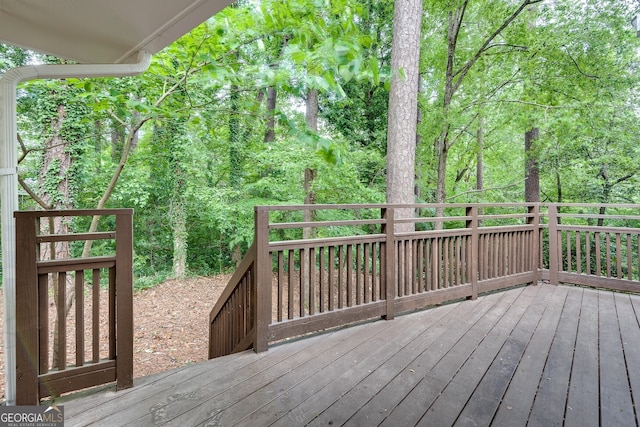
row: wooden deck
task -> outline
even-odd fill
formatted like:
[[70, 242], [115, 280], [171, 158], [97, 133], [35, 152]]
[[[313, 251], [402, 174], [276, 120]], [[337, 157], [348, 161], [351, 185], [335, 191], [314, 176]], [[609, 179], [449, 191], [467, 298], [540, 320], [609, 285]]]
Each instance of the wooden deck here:
[[368, 323], [271, 347], [268, 352], [256, 354], [252, 350], [136, 380], [134, 388], [118, 392], [103, 392], [64, 403], [66, 426], [102, 425], [107, 426], [300, 426], [304, 425], [399, 426], [500, 425], [638, 426], [640, 422], [640, 296], [566, 286], [541, 285], [518, 288], [399, 317], [394, 320]]

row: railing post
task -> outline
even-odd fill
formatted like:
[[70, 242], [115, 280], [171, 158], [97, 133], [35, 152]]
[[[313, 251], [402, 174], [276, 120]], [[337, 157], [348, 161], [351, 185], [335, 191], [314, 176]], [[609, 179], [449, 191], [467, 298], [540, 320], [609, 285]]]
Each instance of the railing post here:
[[528, 213], [534, 215], [529, 217], [528, 218], [528, 224], [532, 225], [532, 245], [530, 258], [530, 262], [532, 273], [532, 282], [535, 286], [539, 282], [541, 273], [539, 263], [540, 255], [539, 253], [541, 245], [540, 236], [541, 238], [539, 216], [540, 208], [539, 203], [528, 207]]
[[254, 327], [255, 331], [254, 346], [254, 352], [262, 352], [268, 350], [268, 328], [271, 321], [272, 302], [271, 279], [272, 264], [269, 255], [269, 212], [264, 206], [256, 206], [254, 214], [255, 216], [255, 235], [254, 240], [256, 245], [255, 274], [252, 279], [255, 284], [255, 296], [256, 300], [255, 307]]
[[16, 275], [16, 307], [20, 307], [16, 312], [16, 405], [39, 405], [38, 362], [35, 358], [39, 356], [39, 335], [33, 332], [39, 330], [38, 309], [38, 288], [37, 267], [38, 253], [36, 239], [37, 222], [35, 216], [20, 216], [14, 215], [16, 227], [16, 271], [20, 273]]
[[382, 218], [386, 220], [382, 228], [382, 232], [386, 235], [385, 242], [385, 253], [380, 255], [385, 257], [386, 272], [385, 273], [385, 287], [386, 309], [385, 319], [390, 320], [394, 319], [395, 311], [395, 296], [396, 264], [396, 253], [395, 232], [394, 209], [391, 207], [382, 208]]
[[133, 315], [133, 209], [129, 209], [116, 215], [116, 338], [116, 386], [118, 390], [133, 387], [133, 340], [134, 336]]
[[558, 227], [557, 204], [549, 204], [548, 209], [549, 249], [549, 273], [550, 283], [557, 286], [559, 282], [558, 277], [559, 270], [558, 247]]
[[478, 238], [479, 240], [478, 227], [479, 223], [478, 218], [478, 210], [477, 206], [471, 206], [466, 208], [466, 216], [471, 216], [471, 219], [466, 221], [466, 227], [471, 229], [472, 232], [471, 237], [471, 259], [469, 272], [470, 276], [472, 290], [471, 299], [477, 299], [478, 295], [478, 259], [479, 255], [478, 251], [479, 245]]

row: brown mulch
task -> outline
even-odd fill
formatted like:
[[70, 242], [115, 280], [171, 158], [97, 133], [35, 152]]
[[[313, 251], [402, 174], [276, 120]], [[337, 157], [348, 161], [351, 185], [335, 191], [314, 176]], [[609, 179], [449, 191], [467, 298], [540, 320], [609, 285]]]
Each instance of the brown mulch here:
[[[161, 372], [188, 364], [206, 360], [208, 352], [208, 320], [210, 311], [229, 280], [230, 275], [220, 275], [213, 277], [199, 277], [186, 279], [181, 281], [171, 280], [149, 289], [134, 293], [134, 378]], [[5, 385], [4, 358], [4, 343], [0, 338], [0, 401], [4, 401]], [[75, 344], [72, 339], [67, 344], [69, 364], [75, 357]], [[0, 330], [3, 330], [3, 297], [0, 291]], [[101, 337], [107, 336], [108, 322], [100, 321]], [[69, 319], [68, 334], [71, 338], [74, 334], [71, 326], [74, 317], [73, 312]], [[90, 320], [86, 316], [85, 325], [90, 328]], [[106, 299], [106, 291], [103, 291], [102, 300]], [[55, 309], [52, 303], [51, 313]]]

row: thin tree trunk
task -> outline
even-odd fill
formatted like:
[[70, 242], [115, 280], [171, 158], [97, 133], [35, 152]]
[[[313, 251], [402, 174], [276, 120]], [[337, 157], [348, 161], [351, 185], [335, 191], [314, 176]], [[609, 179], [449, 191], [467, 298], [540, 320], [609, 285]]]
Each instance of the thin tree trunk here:
[[[317, 132], [318, 128], [317, 124], [318, 120], [318, 89], [309, 89], [307, 93], [305, 118], [307, 127], [310, 131]], [[314, 168], [306, 167], [304, 175], [304, 189], [305, 195], [304, 204], [316, 204], [316, 194], [313, 188], [313, 183], [317, 176], [317, 170]], [[310, 283], [312, 279], [309, 275], [309, 268], [305, 268], [303, 280], [305, 291], [305, 295], [309, 297], [310, 287]], [[314, 210], [303, 210], [303, 220], [306, 222], [311, 222], [315, 220], [316, 216]], [[303, 239], [308, 239], [314, 237], [314, 229], [310, 227], [303, 227]], [[309, 260], [309, 251], [305, 251], [303, 263], [306, 265], [316, 260]]]
[[267, 143], [275, 141], [275, 113], [277, 102], [277, 91], [275, 87], [267, 87], [266, 114], [267, 119], [266, 124], [266, 129], [264, 138], [264, 142]]
[[[443, 121], [440, 134], [436, 141], [436, 154], [438, 158], [438, 174], [436, 188], [436, 203], [444, 203], [446, 199], [446, 177], [448, 152], [456, 138], [451, 138], [450, 110], [453, 97], [461, 85], [470, 70], [486, 51], [495, 38], [499, 36], [504, 29], [510, 25], [527, 6], [537, 3], [543, 0], [523, 0], [515, 11], [503, 21], [501, 25], [489, 35], [471, 58], [459, 67], [455, 68], [456, 50], [459, 34], [469, 0], [456, 0], [453, 8], [448, 17], [447, 42], [447, 62], [445, 76], [445, 85], [442, 112]], [[445, 208], [439, 208], [435, 211], [437, 216], [442, 216]]]
[[188, 236], [186, 224], [187, 224], [184, 197], [184, 182], [180, 165], [178, 164], [174, 169], [175, 176], [174, 189], [170, 209], [170, 218], [173, 234], [173, 276], [180, 281], [186, 277], [187, 245]]
[[242, 165], [240, 145], [241, 134], [240, 129], [240, 125], [238, 117], [238, 97], [237, 86], [232, 85], [230, 98], [231, 104], [231, 111], [228, 119], [229, 133], [229, 184], [232, 189], [239, 191], [241, 187], [242, 171]]
[[[445, 74], [445, 83], [443, 103], [442, 107], [443, 115], [443, 121], [440, 134], [436, 140], [437, 172], [435, 202], [440, 204], [446, 202], [446, 181], [450, 131], [449, 112], [453, 96], [458, 87], [454, 78], [456, 74], [454, 69], [456, 49], [459, 30], [461, 26], [468, 0], [465, 0], [458, 3], [454, 11], [449, 12], [448, 18], [447, 41], [447, 62]], [[439, 206], [436, 210], [436, 216], [440, 217], [444, 216], [444, 208]], [[443, 223], [436, 223], [436, 229], [442, 229]]]
[[484, 153], [484, 122], [481, 117], [479, 120], [479, 126], [477, 130], [477, 141], [478, 147], [476, 169], [476, 190], [481, 193], [484, 189], [484, 161], [483, 157]]
[[[242, 180], [242, 163], [240, 146], [241, 142], [240, 124], [238, 116], [238, 89], [236, 85], [232, 85], [230, 98], [231, 106], [231, 112], [228, 119], [229, 133], [229, 184], [232, 189], [238, 192], [241, 190]], [[232, 250], [232, 260], [237, 266], [242, 261], [239, 243], [236, 243]], [[269, 139], [265, 136], [265, 142], [274, 140], [274, 132]], [[273, 109], [275, 109], [275, 89], [273, 89]], [[269, 128], [273, 133], [273, 122]], [[270, 99], [268, 99], [267, 104], [270, 104]], [[267, 111], [272, 111], [269, 107]]]
[[[477, 141], [478, 147], [476, 169], [476, 189], [479, 195], [484, 198], [482, 193], [484, 189], [484, 121], [481, 116], [479, 119], [479, 125], [477, 131]], [[481, 206], [478, 210], [478, 215], [484, 215], [484, 210]]]
[[[307, 93], [305, 118], [308, 129], [317, 133], [318, 128], [317, 124], [318, 120], [318, 89], [310, 89]], [[317, 176], [317, 169], [308, 167], [305, 169], [304, 180], [305, 204], [316, 204], [316, 193], [312, 190], [313, 183]], [[315, 220], [315, 212], [312, 210], [305, 210], [303, 219], [306, 223]], [[313, 229], [306, 226], [303, 230], [303, 239], [310, 239], [313, 235]]]
[[531, 130], [525, 133], [525, 202], [540, 202], [540, 192], [539, 175], [537, 141], [539, 137], [539, 128], [532, 128]]
[[[277, 90], [275, 86], [270, 86], [267, 88], [266, 109], [266, 127], [264, 139], [264, 142], [267, 143], [275, 141], [275, 113], [277, 105]], [[277, 52], [276, 57], [270, 66], [271, 70], [277, 70], [280, 57], [284, 49], [288, 45], [289, 36], [285, 35]]]

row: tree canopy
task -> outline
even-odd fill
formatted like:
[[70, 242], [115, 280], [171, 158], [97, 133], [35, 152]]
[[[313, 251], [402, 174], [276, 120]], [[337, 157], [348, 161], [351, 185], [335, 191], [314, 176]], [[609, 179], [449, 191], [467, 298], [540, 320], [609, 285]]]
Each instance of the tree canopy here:
[[[61, 206], [78, 208], [135, 207], [135, 270], [139, 286], [181, 274], [213, 274], [231, 269], [252, 241], [254, 204], [302, 204], [312, 191], [315, 203], [370, 203], [387, 201], [387, 123], [391, 77], [406, 78], [405, 69], [392, 70], [392, 28], [394, 3], [369, 0], [245, 0], [225, 9], [153, 57], [148, 73], [130, 78], [30, 82], [21, 86], [18, 93], [20, 208]], [[530, 157], [536, 160], [540, 175], [540, 200], [557, 202], [639, 202], [640, 69], [640, 40], [629, 23], [640, 7], [636, 1], [604, 0], [441, 0], [423, 2], [419, 43], [418, 110], [414, 166], [415, 180], [412, 190], [418, 202], [524, 202], [525, 164]], [[56, 62], [60, 60], [8, 46], [0, 46], [0, 70], [29, 63]], [[317, 96], [317, 126], [309, 120], [309, 97]], [[531, 149], [525, 153], [525, 132], [539, 130]]]

